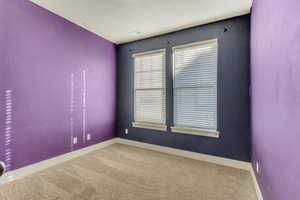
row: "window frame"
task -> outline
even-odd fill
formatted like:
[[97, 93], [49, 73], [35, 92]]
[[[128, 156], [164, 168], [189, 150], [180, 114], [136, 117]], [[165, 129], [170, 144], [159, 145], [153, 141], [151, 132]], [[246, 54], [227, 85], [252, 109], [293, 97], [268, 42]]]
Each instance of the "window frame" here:
[[[172, 48], [172, 75], [173, 89], [172, 87], [173, 93], [172, 99], [173, 103], [173, 108], [172, 106], [173, 112], [173, 117], [172, 115], [173, 121], [173, 126], [170, 127], [172, 133], [180, 133], [187, 134], [204, 136], [218, 138], [220, 137], [220, 133], [218, 130], [218, 114], [219, 116], [218, 109], [218, 59], [218, 48], [219, 44], [218, 43], [218, 39], [209, 39], [211, 40], [206, 40], [198, 42], [187, 43], [182, 45], [174, 46]], [[215, 42], [217, 46], [217, 62], [216, 83], [216, 130], [198, 128], [184, 127], [175, 126], [175, 97], [175, 87], [174, 89], [175, 81], [175, 64], [176, 66], [175, 59], [175, 50], [178, 49], [185, 48], [202, 45], [210, 43], [214, 43]]]
[[[134, 102], [133, 107], [134, 119], [132, 123], [132, 126], [136, 128], [140, 128], [156, 130], [161, 131], [167, 131], [167, 127], [166, 123], [167, 119], [166, 120], [167, 110], [167, 93], [166, 89], [167, 84], [166, 73], [167, 73], [166, 66], [167, 55], [166, 54], [166, 49], [164, 48], [162, 49], [155, 50], [149, 51], [147, 51], [139, 53], [132, 54], [134, 71], [133, 75], [134, 79]], [[135, 121], [136, 119], [136, 91], [139, 89], [136, 89], [136, 71], [135, 58], [139, 56], [149, 55], [154, 54], [159, 54], [157, 53], [162, 53], [164, 57], [162, 65], [163, 78], [164, 84], [163, 82], [164, 88], [160, 88], [163, 90], [164, 95], [165, 107], [164, 114], [165, 120], [164, 118], [164, 123], [158, 123], [139, 121]], [[148, 90], [146, 89], [145, 89], [143, 90]]]

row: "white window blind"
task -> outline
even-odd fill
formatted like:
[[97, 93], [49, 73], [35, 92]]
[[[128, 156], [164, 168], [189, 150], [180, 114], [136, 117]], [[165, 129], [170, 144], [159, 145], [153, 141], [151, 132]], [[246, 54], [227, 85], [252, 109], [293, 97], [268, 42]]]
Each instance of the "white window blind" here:
[[166, 128], [165, 124], [166, 112], [166, 107], [165, 74], [165, 50], [158, 50], [134, 55], [135, 81], [135, 91], [134, 114], [134, 121], [133, 126], [145, 128], [161, 129], [165, 130]]
[[217, 129], [217, 50], [218, 48], [216, 39], [202, 42], [179, 46], [173, 48], [174, 64], [174, 120], [175, 128], [181, 128], [209, 130], [216, 131]]

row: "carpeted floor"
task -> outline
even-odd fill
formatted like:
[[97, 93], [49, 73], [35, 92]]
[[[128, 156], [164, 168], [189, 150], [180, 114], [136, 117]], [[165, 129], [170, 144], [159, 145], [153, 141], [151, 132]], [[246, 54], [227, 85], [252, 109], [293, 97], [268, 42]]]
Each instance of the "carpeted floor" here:
[[3, 200], [256, 200], [255, 190], [249, 172], [199, 161], [184, 158], [148, 150], [128, 146], [119, 144], [115, 144], [102, 149], [88, 154], [24, 178], [5, 185], [0, 185], [0, 199]]

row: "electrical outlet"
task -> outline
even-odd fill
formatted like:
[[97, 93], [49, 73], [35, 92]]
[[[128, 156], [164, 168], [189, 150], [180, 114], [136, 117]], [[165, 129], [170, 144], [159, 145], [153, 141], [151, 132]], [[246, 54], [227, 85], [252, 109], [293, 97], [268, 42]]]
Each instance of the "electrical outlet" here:
[[91, 134], [87, 134], [87, 141], [91, 140]]
[[77, 144], [78, 142], [78, 141], [77, 137], [73, 137], [73, 144]]
[[125, 129], [125, 134], [128, 134], [128, 129]]
[[256, 171], [258, 174], [260, 170], [259, 166], [259, 163], [260, 162], [256, 161]]

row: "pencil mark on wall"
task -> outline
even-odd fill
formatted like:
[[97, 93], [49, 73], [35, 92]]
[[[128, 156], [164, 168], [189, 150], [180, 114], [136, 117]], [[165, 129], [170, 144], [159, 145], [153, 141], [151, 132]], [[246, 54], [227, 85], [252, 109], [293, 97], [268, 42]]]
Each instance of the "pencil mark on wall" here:
[[75, 91], [74, 86], [74, 73], [71, 73], [70, 80], [70, 147], [72, 152], [74, 149], [73, 143], [74, 133], [74, 114], [75, 106], [74, 89]]
[[82, 97], [83, 97], [82, 102], [82, 106], [83, 122], [83, 140], [85, 144], [86, 142], [86, 86], [87, 88], [86, 81], [86, 71], [84, 70], [82, 71], [83, 81], [83, 93]]
[[[12, 159], [13, 153], [11, 148], [12, 140], [12, 133], [13, 129], [12, 125], [13, 121], [13, 91], [11, 90], [6, 90], [5, 93], [5, 117], [4, 136], [4, 147], [5, 147], [4, 151], [6, 170], [9, 171], [12, 169]], [[13, 177], [8, 177], [11, 178]]]

